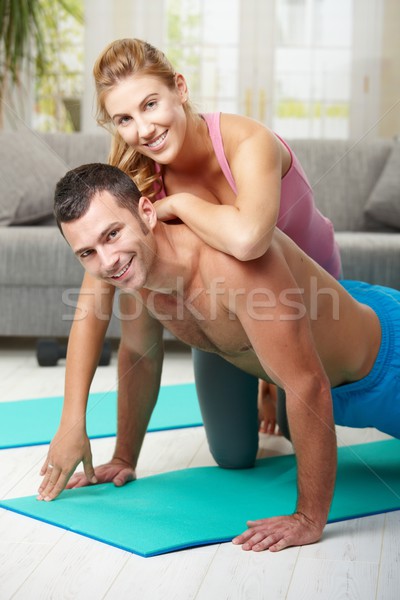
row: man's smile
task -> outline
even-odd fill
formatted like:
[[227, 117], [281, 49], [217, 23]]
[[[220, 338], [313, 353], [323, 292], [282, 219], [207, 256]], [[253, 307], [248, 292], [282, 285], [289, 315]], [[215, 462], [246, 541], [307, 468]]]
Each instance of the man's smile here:
[[117, 273], [109, 277], [112, 279], [117, 280], [121, 280], [126, 274], [128, 270], [131, 265], [133, 259], [133, 255], [132, 257], [128, 263]]

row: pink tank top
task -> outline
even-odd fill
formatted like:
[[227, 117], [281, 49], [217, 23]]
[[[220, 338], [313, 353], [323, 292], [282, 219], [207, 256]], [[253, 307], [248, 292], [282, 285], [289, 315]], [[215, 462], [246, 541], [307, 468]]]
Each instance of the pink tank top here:
[[[282, 179], [280, 205], [277, 226], [294, 241], [312, 258], [336, 278], [340, 278], [341, 270], [341, 262], [339, 249], [334, 237], [334, 229], [331, 221], [322, 215], [315, 205], [312, 188], [299, 161], [286, 142], [277, 136], [285, 145], [291, 156], [291, 166]], [[210, 113], [202, 115], [207, 124], [211, 141], [218, 161], [222, 171], [235, 194], [237, 190], [224, 150], [220, 127], [220, 113]], [[164, 190], [157, 197], [165, 197]]]

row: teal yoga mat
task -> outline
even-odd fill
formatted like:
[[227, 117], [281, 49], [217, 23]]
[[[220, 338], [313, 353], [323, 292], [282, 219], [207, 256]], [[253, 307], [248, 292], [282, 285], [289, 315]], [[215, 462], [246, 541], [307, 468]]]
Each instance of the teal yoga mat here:
[[[294, 509], [296, 497], [296, 469], [294, 455], [289, 455], [258, 460], [255, 468], [246, 470], [224, 470], [217, 467], [192, 468], [144, 478], [120, 488], [107, 484], [64, 491], [58, 499], [49, 503], [37, 501], [35, 496], [0, 501], [0, 507], [46, 522], [146, 557], [195, 546], [227, 541], [246, 529], [246, 520], [292, 513]], [[400, 440], [390, 440], [340, 448], [338, 452], [339, 463], [336, 487], [329, 518], [331, 522], [400, 509]]]
[[[45, 398], [7, 402], [0, 402], [0, 449], [45, 444], [49, 443], [57, 430], [62, 410], [63, 397], [49, 397]], [[203, 425], [194, 383], [187, 384], [161, 386], [157, 403], [150, 421], [148, 431], [155, 431]], [[102, 393], [92, 393], [89, 397], [87, 413], [87, 427], [89, 438], [95, 438], [107, 437], [116, 435], [116, 391]]]

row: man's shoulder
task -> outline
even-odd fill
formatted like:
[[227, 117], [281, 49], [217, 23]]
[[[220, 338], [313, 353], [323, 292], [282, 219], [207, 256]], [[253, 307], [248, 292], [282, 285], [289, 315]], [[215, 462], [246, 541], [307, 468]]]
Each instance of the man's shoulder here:
[[204, 246], [199, 254], [199, 272], [202, 273], [203, 279], [209, 283], [215, 280], [216, 278], [224, 280], [232, 285], [237, 285], [241, 287], [247, 287], [252, 284], [252, 281], [261, 277], [265, 283], [274, 278], [272, 264], [282, 259], [277, 249], [273, 246], [263, 255], [259, 258], [248, 261], [242, 261], [230, 255], [207, 246]]

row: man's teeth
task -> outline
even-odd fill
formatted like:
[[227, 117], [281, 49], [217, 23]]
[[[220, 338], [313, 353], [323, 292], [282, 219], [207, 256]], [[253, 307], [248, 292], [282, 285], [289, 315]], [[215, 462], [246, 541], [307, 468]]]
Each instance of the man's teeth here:
[[116, 278], [120, 278], [128, 269], [130, 265], [130, 261], [120, 272], [113, 276], [111, 277]]
[[152, 148], [157, 146], [161, 144], [164, 140], [167, 134], [167, 132], [166, 132], [162, 134], [158, 139], [151, 143], [147, 144], [148, 146], [148, 147]]

